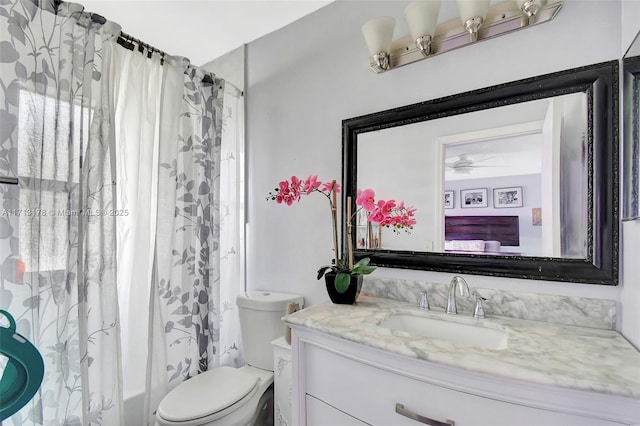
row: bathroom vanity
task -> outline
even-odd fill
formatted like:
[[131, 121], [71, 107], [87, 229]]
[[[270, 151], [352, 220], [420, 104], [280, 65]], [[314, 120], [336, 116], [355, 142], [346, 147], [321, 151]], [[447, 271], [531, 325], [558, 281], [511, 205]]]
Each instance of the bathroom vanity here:
[[291, 418], [292, 410], [291, 405], [292, 391], [291, 345], [286, 341], [284, 336], [271, 342], [274, 350], [274, 426], [288, 426], [292, 425]]
[[486, 319], [476, 319], [467, 312], [448, 316], [442, 309], [420, 310], [415, 303], [361, 295], [356, 306], [319, 304], [284, 318], [292, 328], [293, 384], [294, 423], [301, 425], [432, 425], [483, 426], [488, 425], [553, 426], [640, 425], [640, 353], [618, 333], [611, 330], [487, 315]]

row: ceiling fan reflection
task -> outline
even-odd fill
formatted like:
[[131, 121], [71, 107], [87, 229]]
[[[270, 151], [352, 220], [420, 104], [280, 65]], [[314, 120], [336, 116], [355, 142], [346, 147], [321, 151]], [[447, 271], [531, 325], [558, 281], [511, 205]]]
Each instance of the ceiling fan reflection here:
[[478, 165], [477, 163], [496, 158], [496, 156], [485, 157], [481, 159], [475, 160], [470, 159], [467, 154], [460, 154], [459, 159], [451, 163], [445, 163], [445, 167], [452, 169], [454, 173], [463, 174], [468, 174], [472, 172], [474, 168], [485, 167], [489, 168], [492, 167], [505, 167], [500, 165]]

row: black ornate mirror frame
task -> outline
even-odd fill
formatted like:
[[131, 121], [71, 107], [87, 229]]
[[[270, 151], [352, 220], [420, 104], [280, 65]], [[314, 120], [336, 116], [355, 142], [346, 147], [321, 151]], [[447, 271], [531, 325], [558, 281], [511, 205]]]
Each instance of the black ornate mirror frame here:
[[[354, 250], [355, 259], [369, 257], [374, 265], [387, 267], [531, 279], [612, 285], [618, 285], [619, 223], [618, 70], [618, 61], [606, 62], [503, 84], [349, 119], [343, 121], [343, 205], [346, 206], [346, 197], [351, 195], [355, 199], [357, 180], [357, 137], [362, 133], [507, 105], [578, 92], [586, 93], [588, 101], [588, 213], [588, 254], [586, 259], [510, 256], [360, 249]], [[343, 225], [343, 246], [346, 246], [346, 225]], [[343, 218], [346, 213], [343, 207]]]

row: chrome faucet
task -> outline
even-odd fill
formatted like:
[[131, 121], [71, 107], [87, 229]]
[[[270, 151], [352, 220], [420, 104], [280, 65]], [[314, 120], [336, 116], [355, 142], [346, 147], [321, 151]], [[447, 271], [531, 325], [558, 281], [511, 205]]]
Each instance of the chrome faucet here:
[[446, 312], [448, 314], [457, 314], [456, 298], [456, 288], [458, 288], [459, 294], [464, 297], [469, 297], [470, 293], [468, 285], [462, 277], [458, 276], [454, 276], [449, 285], [448, 290], [448, 300]]

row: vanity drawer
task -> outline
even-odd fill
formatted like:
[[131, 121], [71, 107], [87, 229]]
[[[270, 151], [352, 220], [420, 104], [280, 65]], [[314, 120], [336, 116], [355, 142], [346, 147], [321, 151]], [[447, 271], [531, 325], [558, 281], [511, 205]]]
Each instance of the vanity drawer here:
[[367, 424], [337, 409], [310, 395], [306, 395], [305, 401], [307, 417], [307, 426], [361, 426], [365, 426]]
[[[621, 425], [613, 422], [556, 412], [504, 402], [446, 388], [424, 382], [362, 363], [314, 345], [306, 345], [303, 360], [303, 366], [307, 401], [310, 395], [340, 411], [372, 425], [417, 426], [422, 423], [396, 413], [396, 404], [402, 404], [404, 408], [422, 416], [442, 422], [448, 419], [455, 421], [456, 426], [592, 426]], [[307, 412], [308, 425], [315, 424], [313, 413]]]

